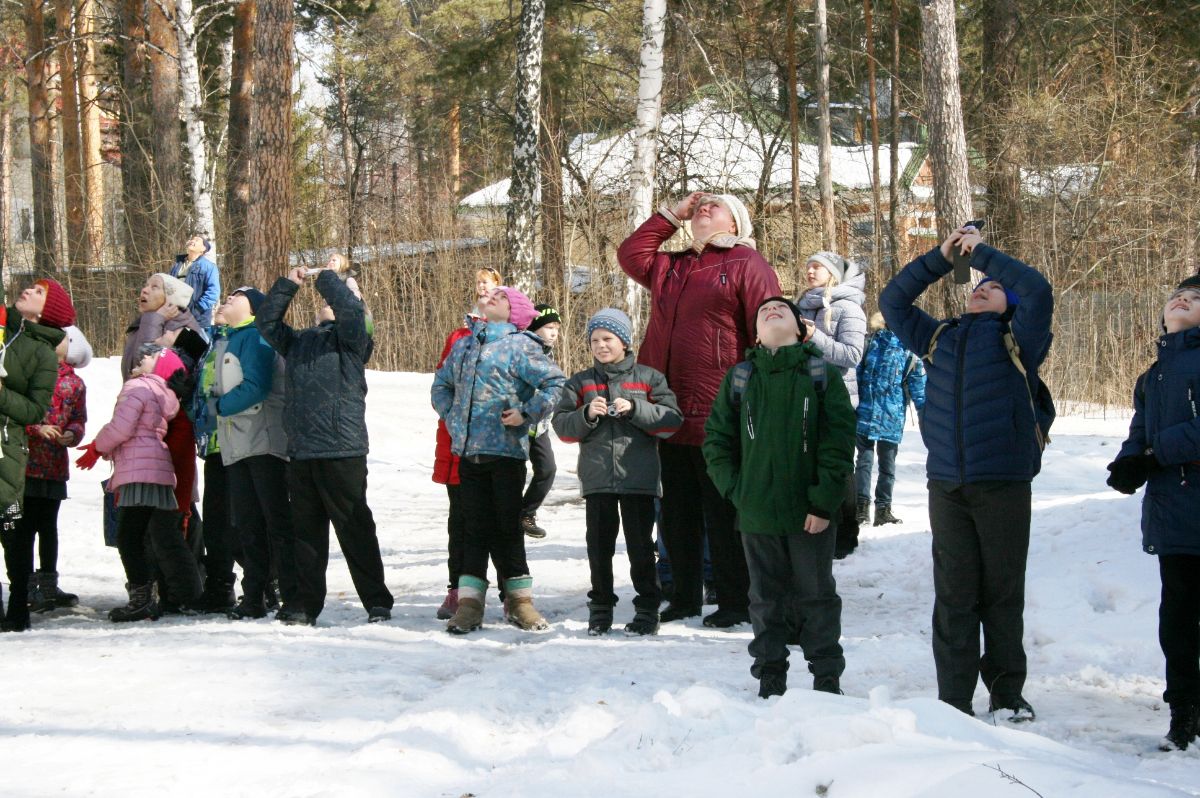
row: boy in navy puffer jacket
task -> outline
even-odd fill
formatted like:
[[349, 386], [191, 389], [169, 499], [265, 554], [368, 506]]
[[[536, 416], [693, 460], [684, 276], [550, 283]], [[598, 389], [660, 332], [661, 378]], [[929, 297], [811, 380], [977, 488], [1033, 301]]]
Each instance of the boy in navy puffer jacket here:
[[[1050, 284], [1038, 271], [987, 245], [973, 227], [963, 227], [936, 248], [907, 265], [881, 292], [880, 307], [888, 326], [908, 350], [928, 358], [926, 400], [921, 429], [928, 453], [927, 470], [934, 573], [933, 649], [940, 699], [971, 715], [972, 699], [980, 677], [990, 694], [990, 711], [1012, 710], [1009, 721], [1033, 720], [1034, 712], [1021, 694], [1027, 674], [1023, 635], [1024, 586], [1031, 514], [1031, 481], [1041, 468], [1041, 442], [1032, 398], [1040, 386], [1037, 370], [1050, 346], [1053, 296]], [[962, 316], [940, 323], [913, 304], [923, 292], [952, 271], [950, 252], [953, 247], [971, 256], [971, 266], [988, 276], [974, 288]], [[1008, 331], [1019, 348], [1020, 370], [1010, 355], [1004, 336]], [[980, 628], [986, 644], [980, 655]]]
[[1160, 750], [1185, 750], [1200, 732], [1200, 519], [1200, 424], [1196, 402], [1200, 389], [1200, 275], [1186, 278], [1169, 297], [1163, 312], [1164, 335], [1159, 340], [1158, 359], [1137, 381], [1134, 392], [1134, 413], [1128, 436], [1110, 469], [1109, 485], [1122, 493], [1133, 494], [1145, 483], [1142, 519], [1143, 549], [1158, 556], [1162, 589], [1159, 610], [1159, 637], [1166, 664], [1166, 689], [1163, 698], [1171, 708], [1171, 724]]
[[549, 627], [532, 605], [532, 579], [529, 573], [520, 518], [529, 443], [528, 429], [549, 415], [556, 405], [566, 377], [546, 356], [541, 339], [526, 330], [537, 313], [528, 298], [514, 287], [496, 287], [483, 309], [486, 319], [470, 321], [471, 334], [458, 340], [436, 374], [431, 391], [432, 405], [444, 422], [451, 437], [451, 452], [460, 458], [459, 473], [467, 531], [456, 613], [448, 623], [448, 632], [464, 634], [481, 626], [489, 552], [503, 577], [507, 620], [526, 630], [541, 630]]

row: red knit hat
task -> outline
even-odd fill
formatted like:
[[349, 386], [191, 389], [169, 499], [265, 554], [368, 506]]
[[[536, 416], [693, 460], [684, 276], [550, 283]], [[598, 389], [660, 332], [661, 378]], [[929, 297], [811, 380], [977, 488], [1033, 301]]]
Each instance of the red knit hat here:
[[41, 315], [40, 322], [52, 327], [61, 328], [75, 324], [76, 318], [76, 312], [70, 297], [60, 283], [50, 278], [38, 279], [35, 284], [43, 287], [46, 293], [45, 303]]

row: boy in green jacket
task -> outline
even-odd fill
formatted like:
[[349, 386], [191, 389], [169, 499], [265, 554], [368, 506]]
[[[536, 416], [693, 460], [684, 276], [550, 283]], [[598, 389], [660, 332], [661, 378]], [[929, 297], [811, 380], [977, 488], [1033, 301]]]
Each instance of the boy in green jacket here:
[[718, 490], [735, 505], [750, 575], [749, 610], [755, 636], [748, 649], [754, 660], [750, 673], [760, 680], [759, 697], [764, 698], [785, 693], [791, 606], [798, 606], [799, 642], [814, 678], [813, 689], [838, 694], [845, 663], [840, 641], [841, 602], [831, 570], [837, 533], [831, 520], [840, 505], [852, 463], [856, 417], [839, 370], [826, 367], [817, 348], [803, 341], [799, 310], [787, 299], [772, 296], [759, 305], [756, 316], [757, 346], [725, 376], [707, 423], [703, 450], [708, 473]]

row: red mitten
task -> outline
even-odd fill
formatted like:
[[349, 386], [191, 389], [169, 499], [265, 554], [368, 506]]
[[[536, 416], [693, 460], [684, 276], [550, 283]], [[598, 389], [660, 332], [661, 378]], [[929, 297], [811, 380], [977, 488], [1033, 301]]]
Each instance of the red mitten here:
[[78, 467], [85, 470], [89, 470], [94, 467], [102, 455], [98, 450], [94, 441], [84, 446], [78, 447], [78, 450], [85, 452], [75, 462]]

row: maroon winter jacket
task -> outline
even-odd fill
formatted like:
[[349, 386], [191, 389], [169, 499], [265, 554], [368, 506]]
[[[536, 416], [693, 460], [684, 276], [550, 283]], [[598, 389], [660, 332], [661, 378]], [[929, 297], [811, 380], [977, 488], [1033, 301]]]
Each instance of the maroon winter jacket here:
[[756, 308], [763, 299], [782, 294], [775, 271], [755, 249], [742, 245], [728, 249], [708, 246], [698, 255], [692, 250], [674, 253], [659, 252], [659, 247], [677, 231], [670, 221], [656, 212], [618, 248], [618, 260], [625, 273], [650, 291], [650, 318], [637, 360], [662, 372], [676, 395], [685, 420], [682, 429], [672, 437], [670, 443], [699, 446], [704, 441], [704, 426], [724, 375], [754, 342]]

